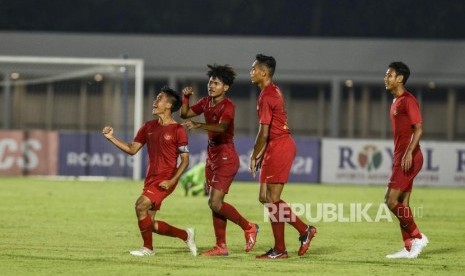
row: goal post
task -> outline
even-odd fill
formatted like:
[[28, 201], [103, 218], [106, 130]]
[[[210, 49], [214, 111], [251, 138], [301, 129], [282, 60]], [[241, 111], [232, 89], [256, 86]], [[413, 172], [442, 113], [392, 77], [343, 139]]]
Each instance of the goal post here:
[[[5, 131], [10, 130], [39, 130], [88, 132], [97, 130], [103, 127], [97, 117], [102, 116], [108, 119], [109, 123], [117, 123], [126, 127], [124, 135], [129, 140], [128, 118], [132, 122], [134, 134], [139, 129], [143, 122], [144, 74], [144, 60], [124, 58], [119, 59], [63, 57], [15, 56], [0, 56], [0, 100], [3, 111], [0, 115], [2, 122], [0, 129]], [[142, 165], [142, 154], [133, 155], [132, 166], [132, 178], [136, 180], [141, 179]], [[117, 106], [119, 110], [112, 111], [111, 106]], [[129, 106], [133, 101], [133, 108]]]

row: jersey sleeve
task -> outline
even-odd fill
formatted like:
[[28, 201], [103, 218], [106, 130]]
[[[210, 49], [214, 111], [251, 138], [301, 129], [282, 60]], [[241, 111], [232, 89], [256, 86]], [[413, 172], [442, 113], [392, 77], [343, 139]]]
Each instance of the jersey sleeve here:
[[411, 125], [420, 124], [422, 123], [422, 118], [418, 103], [417, 101], [412, 98], [409, 98], [407, 102], [407, 112], [410, 122]]
[[263, 125], [269, 125], [271, 124], [272, 116], [272, 108], [271, 101], [270, 97], [266, 96], [262, 97], [258, 103], [258, 109], [259, 123]]
[[180, 125], [179, 125], [176, 130], [176, 136], [177, 138], [176, 143], [178, 148], [189, 145], [188, 144], [188, 138], [185, 128]]
[[147, 134], [146, 136], [147, 130], [147, 123], [144, 123], [140, 129], [138, 131], [135, 137], [134, 138], [134, 142], [141, 143], [139, 144], [145, 145], [147, 141], [146, 142]]
[[234, 120], [235, 111], [235, 107], [234, 104], [231, 103], [226, 105], [225, 106], [219, 120], [220, 124], [222, 122], [230, 124], [229, 123]]
[[190, 108], [194, 113], [198, 115], [204, 112], [205, 108], [205, 104], [206, 100], [209, 100], [206, 98], [201, 98], [197, 103], [192, 106], [190, 106]]

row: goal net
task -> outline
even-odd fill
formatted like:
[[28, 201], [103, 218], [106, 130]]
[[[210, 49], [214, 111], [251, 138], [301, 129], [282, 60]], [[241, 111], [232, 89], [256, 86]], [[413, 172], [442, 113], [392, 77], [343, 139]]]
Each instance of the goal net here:
[[131, 140], [136, 130], [141, 126], [143, 118], [143, 61], [138, 59], [109, 59], [13, 56], [0, 56], [0, 137], [0, 175], [29, 175], [100, 176], [141, 178], [142, 153], [131, 158], [120, 152], [103, 138], [100, 131], [106, 124], [114, 127], [116, 136], [127, 141]]

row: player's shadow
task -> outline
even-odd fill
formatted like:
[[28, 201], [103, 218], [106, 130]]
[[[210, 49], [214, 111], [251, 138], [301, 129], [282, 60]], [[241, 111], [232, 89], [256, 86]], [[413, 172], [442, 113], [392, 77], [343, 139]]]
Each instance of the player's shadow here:
[[310, 247], [306, 254], [307, 255], [309, 256], [314, 255], [331, 255], [337, 252], [340, 252], [345, 250], [341, 248], [336, 246], [318, 246], [318, 248], [314, 248]]
[[427, 246], [423, 252], [421, 254], [422, 258], [423, 256], [436, 255], [440, 255], [454, 253], [464, 252], [465, 250], [461, 248], [457, 247], [439, 248], [435, 249]]

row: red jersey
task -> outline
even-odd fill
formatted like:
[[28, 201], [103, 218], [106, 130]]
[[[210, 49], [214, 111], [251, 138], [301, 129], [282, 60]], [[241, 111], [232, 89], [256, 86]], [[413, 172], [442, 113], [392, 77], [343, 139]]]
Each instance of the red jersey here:
[[208, 124], [217, 124], [223, 122], [228, 124], [228, 129], [223, 133], [212, 132], [208, 131], [209, 145], [214, 146], [224, 144], [233, 144], [234, 130], [234, 124], [235, 106], [231, 100], [227, 98], [225, 98], [220, 102], [212, 106], [212, 102], [211, 97], [205, 97], [200, 99], [196, 104], [190, 107], [195, 114], [199, 115], [204, 112], [205, 122]]
[[392, 129], [394, 140], [394, 160], [401, 158], [405, 152], [411, 140], [413, 133], [413, 125], [422, 123], [422, 118], [417, 100], [415, 98], [412, 94], [405, 90], [402, 95], [394, 100], [391, 106], [390, 113], [391, 121], [392, 125]]
[[273, 83], [271, 83], [261, 91], [258, 100], [257, 108], [259, 120], [259, 123], [263, 125], [270, 125], [270, 140], [285, 135], [290, 134], [290, 130], [288, 126], [287, 119], [287, 112], [286, 114], [284, 99], [280, 90], [278, 86]]
[[149, 160], [149, 164], [147, 168], [146, 177], [163, 175], [170, 179], [175, 173], [177, 169], [177, 161], [179, 154], [178, 148], [182, 146], [186, 146], [188, 142], [187, 134], [185, 130], [181, 125], [177, 123], [164, 126], [159, 123], [158, 118], [144, 123], [138, 132], [133, 141], [143, 144], [141, 145], [147, 144], [147, 148]]

